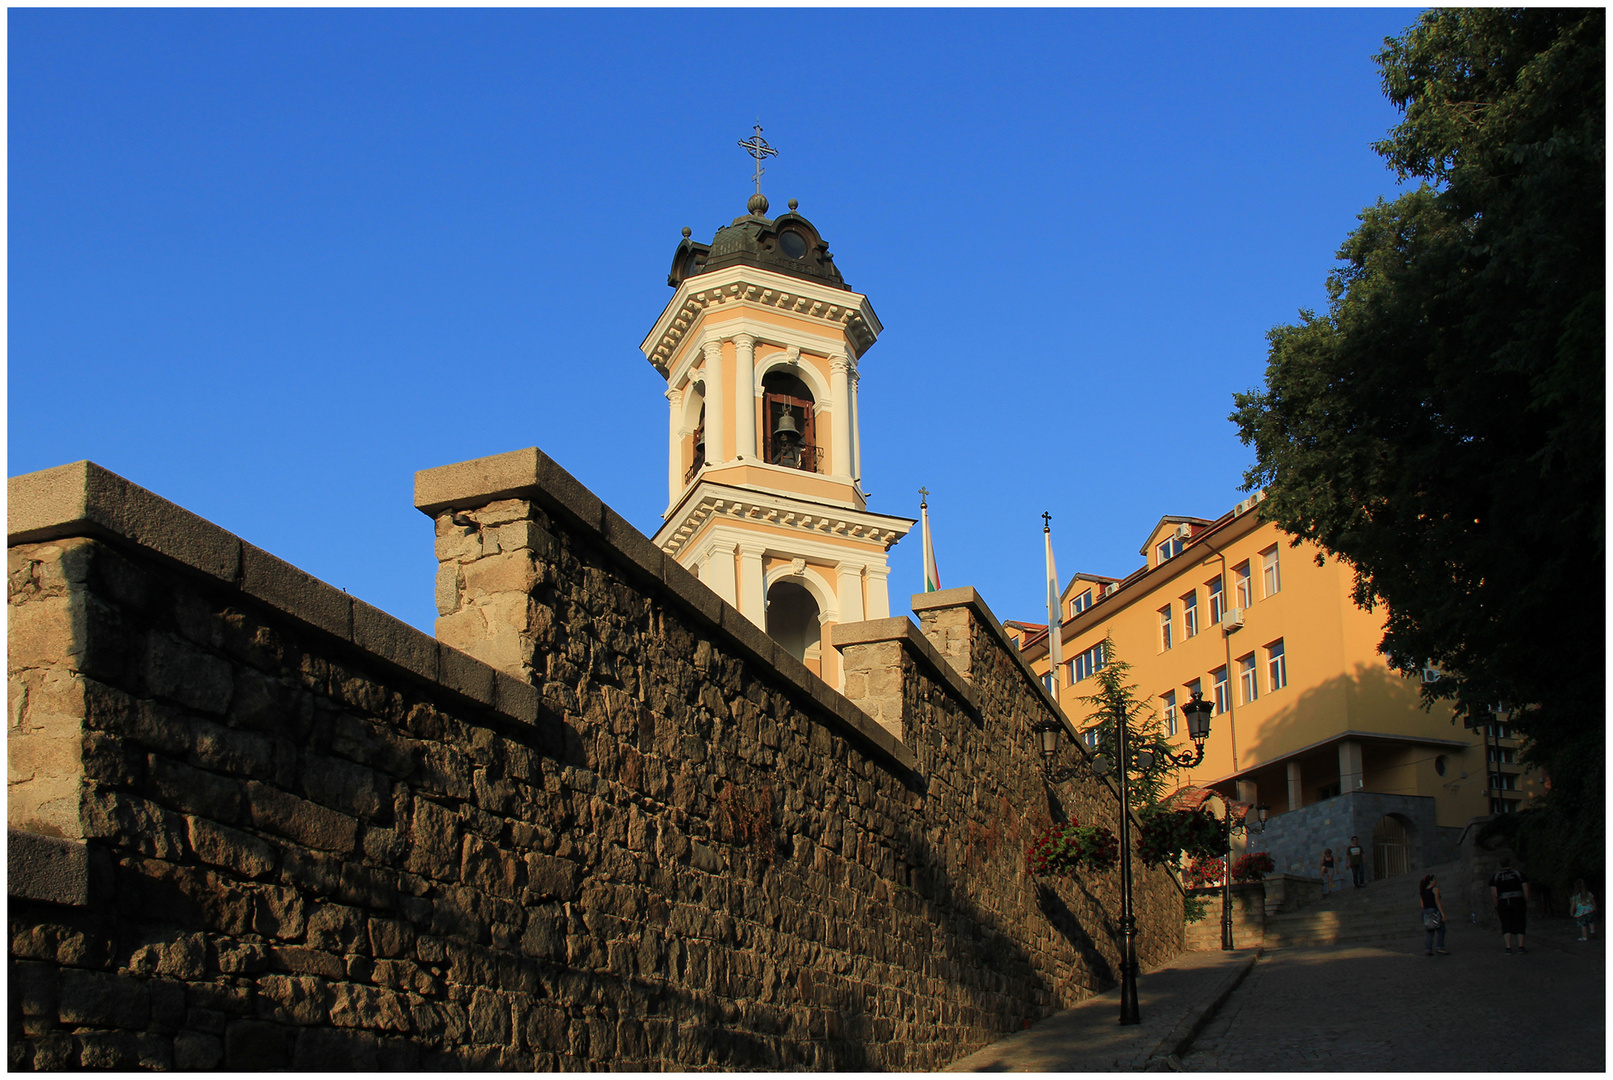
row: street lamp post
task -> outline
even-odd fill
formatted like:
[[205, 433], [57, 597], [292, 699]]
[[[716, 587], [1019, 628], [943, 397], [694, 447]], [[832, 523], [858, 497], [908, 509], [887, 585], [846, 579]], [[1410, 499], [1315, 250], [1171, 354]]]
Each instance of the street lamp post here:
[[[1128, 726], [1125, 715], [1116, 715], [1120, 813], [1119, 840], [1121, 863], [1122, 912], [1120, 921], [1123, 942], [1120, 1025], [1141, 1023], [1137, 992], [1138, 966], [1135, 941], [1137, 934], [1133, 903], [1128, 775], [1132, 772], [1146, 773], [1165, 762], [1189, 769], [1202, 762], [1213, 709], [1196, 691], [1182, 708], [1195, 751], [1176, 754], [1144, 750], [1135, 755], [1131, 754]], [[1101, 778], [1113, 767], [1104, 754], [1093, 755], [1080, 764], [1056, 768], [1053, 763], [1064, 731], [1062, 724], [1050, 719], [1036, 725], [1033, 729], [1039, 737], [1045, 778], [1052, 783], [1062, 783], [1076, 776], [1083, 766], [1091, 775]]]
[[[1231, 845], [1234, 833], [1247, 835], [1249, 827], [1246, 821], [1249, 804], [1235, 804], [1231, 801], [1226, 801], [1226, 827], [1227, 852], [1224, 858], [1224, 866], [1222, 892], [1222, 950], [1230, 951], [1234, 950], [1230, 896], [1230, 889], [1232, 874]], [[1257, 832], [1263, 832], [1269, 816], [1269, 806], [1262, 801], [1254, 807], [1258, 818]], [[1243, 815], [1234, 818], [1234, 805], [1244, 806]]]

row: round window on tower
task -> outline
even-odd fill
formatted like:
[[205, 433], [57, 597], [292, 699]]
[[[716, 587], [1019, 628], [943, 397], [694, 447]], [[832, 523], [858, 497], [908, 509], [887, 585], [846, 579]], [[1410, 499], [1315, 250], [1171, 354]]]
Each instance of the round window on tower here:
[[808, 249], [806, 239], [798, 232], [791, 230], [786, 230], [779, 234], [779, 245], [784, 254], [793, 259], [800, 259], [804, 257]]

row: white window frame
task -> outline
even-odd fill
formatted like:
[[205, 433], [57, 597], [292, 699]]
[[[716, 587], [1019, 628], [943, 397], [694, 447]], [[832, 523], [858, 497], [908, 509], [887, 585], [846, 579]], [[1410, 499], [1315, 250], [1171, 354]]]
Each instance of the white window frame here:
[[1163, 608], [1159, 609], [1161, 652], [1170, 650], [1173, 644], [1172, 635], [1172, 613], [1173, 607], [1170, 603]]
[[1256, 653], [1252, 652], [1238, 658], [1240, 690], [1243, 696], [1243, 703], [1248, 704], [1257, 700], [1259, 695], [1258, 678], [1258, 666]]
[[1206, 587], [1211, 626], [1219, 625], [1225, 612], [1223, 579], [1219, 576], [1206, 583]]
[[1264, 591], [1263, 598], [1272, 596], [1281, 591], [1280, 570], [1278, 547], [1274, 545], [1260, 553], [1262, 561], [1262, 587]]
[[1071, 617], [1074, 617], [1093, 605], [1092, 589], [1088, 589], [1083, 592], [1072, 599], [1071, 604]]
[[1175, 690], [1163, 692], [1160, 696], [1167, 735], [1173, 737], [1178, 734], [1178, 714]]
[[1156, 564], [1161, 564], [1182, 553], [1184, 545], [1184, 540], [1173, 536], [1160, 543], [1156, 546]]
[[1211, 672], [1215, 710], [1212, 715], [1221, 715], [1231, 709], [1230, 672], [1225, 665]]
[[1252, 569], [1248, 559], [1233, 568], [1237, 607], [1246, 609], [1252, 606], [1253, 600]]
[[1267, 660], [1268, 692], [1274, 692], [1285, 688], [1289, 682], [1286, 667], [1286, 652], [1283, 638], [1264, 646]]
[[1196, 636], [1199, 632], [1198, 619], [1198, 605], [1197, 588], [1180, 598], [1182, 603], [1184, 614], [1184, 640], [1188, 640]]

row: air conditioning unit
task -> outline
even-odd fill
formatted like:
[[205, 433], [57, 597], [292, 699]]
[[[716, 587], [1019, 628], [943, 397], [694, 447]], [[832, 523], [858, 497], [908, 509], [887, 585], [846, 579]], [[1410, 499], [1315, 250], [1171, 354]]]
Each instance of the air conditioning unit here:
[[1243, 628], [1245, 624], [1245, 613], [1243, 608], [1233, 608], [1226, 611], [1222, 619], [1222, 625], [1224, 632], [1231, 632]]
[[1183, 522], [1178, 524], [1175, 531], [1175, 538], [1184, 541], [1190, 538], [1191, 533], [1191, 529], [1188, 523]]
[[1421, 681], [1425, 684], [1430, 684], [1438, 682], [1441, 678], [1442, 674], [1438, 668], [1429, 664], [1421, 669]]
[[1118, 584], [1111, 582], [1104, 585], [1103, 595], [1106, 596], [1110, 595], [1118, 590]]

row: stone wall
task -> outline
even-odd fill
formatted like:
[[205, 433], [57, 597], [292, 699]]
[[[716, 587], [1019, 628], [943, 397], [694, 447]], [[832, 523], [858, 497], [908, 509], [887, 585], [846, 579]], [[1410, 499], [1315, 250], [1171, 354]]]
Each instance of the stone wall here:
[[[453, 645], [435, 641], [87, 462], [12, 480], [10, 495], [10, 981], [12, 1067], [347, 1068], [935, 1068], [1117, 981], [1116, 876], [1048, 884], [1024, 873], [1024, 842], [1053, 814], [1114, 815], [1113, 793], [1088, 781], [1049, 789], [1035, 772], [1029, 727], [1051, 706], [977, 597], [936, 610], [952, 637], [865, 623], [848, 627], [847, 659], [894, 673], [903, 707], [880, 723], [828, 688], [535, 450], [421, 476], [440, 542], [439, 611], [471, 611]], [[1144, 966], [1181, 949], [1180, 895], [1165, 874], [1138, 873]]]
[[[1230, 896], [1234, 947], [1240, 949], [1260, 947], [1264, 942], [1265, 921], [1267, 916], [1266, 889], [1264, 882], [1233, 883]], [[1186, 926], [1184, 946], [1187, 951], [1214, 951], [1222, 948], [1221, 928], [1222, 924], [1223, 895], [1220, 887], [1191, 889], [1191, 896], [1209, 902], [1205, 917]]]

